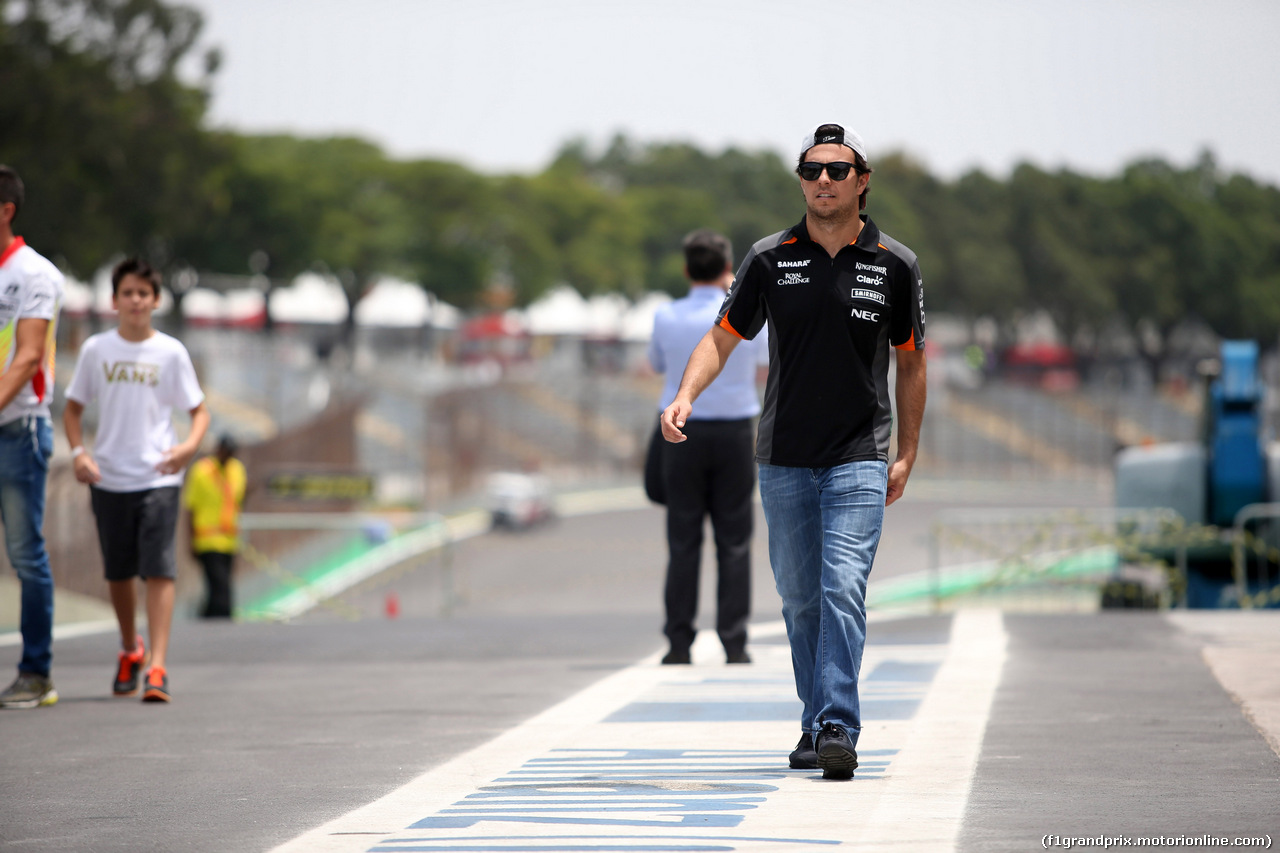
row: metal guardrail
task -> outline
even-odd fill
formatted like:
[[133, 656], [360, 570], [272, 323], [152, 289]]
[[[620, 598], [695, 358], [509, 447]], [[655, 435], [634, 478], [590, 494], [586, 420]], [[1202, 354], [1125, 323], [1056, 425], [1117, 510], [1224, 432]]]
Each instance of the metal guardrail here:
[[[1205, 546], [1230, 547], [1236, 599], [1243, 610], [1280, 605], [1280, 503], [1258, 503], [1240, 509], [1230, 529], [1188, 522], [1170, 508], [1140, 509], [1095, 508], [1091, 509], [1000, 508], [944, 510], [937, 515], [930, 532], [930, 599], [935, 610], [941, 608], [945, 599], [960, 595], [1028, 587], [1037, 584], [1061, 587], [1096, 583], [1104, 567], [1096, 549], [1113, 549], [1112, 575], [1129, 561], [1150, 562], [1150, 551], [1172, 552], [1173, 564], [1163, 566], [1167, 574], [1168, 606], [1186, 606], [1188, 550]], [[947, 546], [964, 554], [966, 559], [944, 561], [943, 550]], [[1258, 532], [1258, 522], [1270, 522], [1277, 526]]]
[[[1122, 509], [1102, 507], [1086, 509], [1034, 508], [995, 508], [942, 510], [935, 519], [930, 529], [930, 597], [934, 610], [942, 609], [944, 600], [962, 595], [1017, 590], [1040, 586], [1061, 590], [1065, 588], [1097, 588], [1115, 573], [1125, 558], [1136, 558], [1144, 548], [1159, 543], [1173, 547], [1176, 557], [1167, 581], [1172, 596], [1180, 598], [1185, 592], [1186, 550], [1196, 542], [1180, 515], [1171, 509]], [[957, 556], [961, 558], [945, 560], [944, 549]]]
[[[272, 576], [280, 586], [279, 592], [256, 618], [285, 620], [299, 616], [317, 606], [323, 606], [347, 618], [360, 618], [355, 610], [337, 600], [337, 596], [358, 584], [395, 566], [437, 551], [441, 552], [441, 610], [448, 614], [457, 603], [452, 550], [456, 542], [489, 529], [489, 513], [474, 512], [451, 518], [434, 513], [258, 513], [241, 515], [242, 552], [256, 567]], [[253, 547], [243, 534], [257, 531], [359, 531], [369, 538], [372, 548], [314, 577], [303, 577], [286, 569], [276, 560]]]
[[[1276, 530], [1269, 531], [1270, 536], [1258, 534], [1247, 529], [1250, 523], [1265, 520], [1275, 521], [1280, 519], [1280, 503], [1257, 503], [1246, 505], [1237, 512], [1233, 521], [1232, 536], [1233, 570], [1241, 607], [1247, 609], [1273, 606], [1280, 603], [1280, 549], [1274, 543], [1278, 535]], [[1248, 565], [1250, 552], [1254, 558], [1254, 567], [1258, 575], [1259, 593], [1250, 593]], [[1278, 567], [1274, 583], [1271, 576], [1273, 563]]]

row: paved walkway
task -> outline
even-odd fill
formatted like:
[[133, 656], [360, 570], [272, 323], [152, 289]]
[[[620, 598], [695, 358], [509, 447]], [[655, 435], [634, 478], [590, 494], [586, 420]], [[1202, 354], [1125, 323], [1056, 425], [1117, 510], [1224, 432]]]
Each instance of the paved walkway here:
[[[779, 622], [752, 632], [752, 667], [726, 666], [713, 634], [700, 634], [692, 667], [661, 667], [655, 654], [372, 803], [277, 848], [274, 853], [432, 851], [787, 851], [832, 848], [867, 850], [1029, 849], [1055, 845], [1052, 825], [1031, 836], [963, 840], [965, 822], [983, 823], [970, 807], [970, 795], [1007, 654], [1008, 636], [998, 610], [960, 611], [952, 618], [876, 624], [864, 660], [861, 765], [851, 782], [823, 781], [820, 772], [787, 770], [787, 752], [799, 733], [787, 645]], [[1179, 613], [1171, 619], [1193, 642], [1206, 642], [1205, 655], [1219, 672], [1237, 668], [1274, 671], [1280, 644], [1280, 613]], [[1253, 801], [1237, 802], [1237, 832], [1270, 839], [1280, 826], [1280, 761], [1255, 737], [1263, 789]], [[1246, 717], [1269, 726], [1280, 706], [1273, 679], [1239, 679], [1234, 682]], [[1160, 732], [1151, 732], [1152, 765], [1132, 770], [1136, 778], [1161, 775]], [[1159, 712], [1136, 693], [1115, 698], [1139, 715]], [[1043, 748], [1035, 763], [1051, 764], [1053, 731], [1045, 727], [1035, 738]], [[1123, 838], [1114, 822], [1093, 815], [1098, 831]], [[1230, 768], [1205, 768], [1207, 785]], [[1232, 737], [1249, 741], [1247, 725], [1231, 729]], [[1017, 791], [1002, 790], [1001, 804], [1017, 799]], [[1070, 811], [1071, 792], [1063, 791], [1062, 808]], [[1280, 729], [1266, 730], [1274, 745]]]
[[[820, 772], [787, 770], [787, 753], [800, 732], [789, 654], [780, 622], [753, 632], [753, 666], [727, 666], [713, 634], [701, 633], [691, 667], [663, 667], [654, 656], [613, 676], [475, 750], [424, 775], [389, 796], [277, 849], [285, 851], [583, 850], [798, 850], [851, 844], [849, 829], [856, 818], [858, 850], [905, 844], [921, 849], [952, 850], [961, 825], [968, 789], [1003, 657], [1004, 636], [997, 611], [960, 613], [949, 642], [868, 645], [862, 706], [867, 720], [856, 778], [850, 782], [823, 781]], [[923, 799], [930, 803], [927, 819], [917, 819]]]

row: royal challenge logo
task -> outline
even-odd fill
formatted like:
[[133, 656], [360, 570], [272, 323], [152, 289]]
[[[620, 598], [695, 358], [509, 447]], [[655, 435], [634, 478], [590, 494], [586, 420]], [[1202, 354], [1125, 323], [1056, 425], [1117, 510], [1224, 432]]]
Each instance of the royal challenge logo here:
[[802, 268], [807, 267], [810, 263], [810, 259], [788, 261], [784, 260], [776, 262], [782, 277], [778, 279], [777, 284], [780, 286], [786, 286], [798, 284], [807, 284], [810, 280], [804, 272], [791, 272], [785, 271], [785, 268]]

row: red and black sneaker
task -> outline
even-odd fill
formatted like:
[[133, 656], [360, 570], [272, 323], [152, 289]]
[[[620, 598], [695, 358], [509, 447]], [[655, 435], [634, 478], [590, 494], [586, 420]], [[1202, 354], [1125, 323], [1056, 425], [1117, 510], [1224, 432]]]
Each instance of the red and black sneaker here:
[[167, 674], [164, 668], [153, 666], [147, 671], [142, 701], [147, 702], [167, 702], [171, 701], [168, 683]]
[[148, 657], [142, 637], [137, 636], [135, 650], [131, 652], [123, 651], [119, 653], [118, 669], [113, 685], [113, 694], [117, 696], [127, 696], [135, 694], [138, 690], [140, 673], [147, 663]]

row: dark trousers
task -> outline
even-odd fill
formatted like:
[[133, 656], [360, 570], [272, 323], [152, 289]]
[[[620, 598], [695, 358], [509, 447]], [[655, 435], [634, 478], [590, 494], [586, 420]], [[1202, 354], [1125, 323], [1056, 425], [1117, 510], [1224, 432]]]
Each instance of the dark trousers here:
[[202, 566], [206, 578], [207, 596], [205, 605], [201, 612], [201, 618], [231, 618], [233, 606], [232, 584], [233, 554], [211, 551], [203, 551], [196, 555]]
[[663, 446], [663, 474], [666, 486], [669, 559], [665, 588], [666, 623], [664, 631], [673, 649], [688, 649], [694, 640], [699, 591], [700, 560], [703, 542], [704, 518], [710, 516], [715, 541], [718, 569], [716, 630], [727, 653], [745, 650], [750, 605], [750, 544], [753, 527], [752, 493], [755, 479], [753, 419], [727, 421], [688, 421], [683, 430], [688, 440]]

